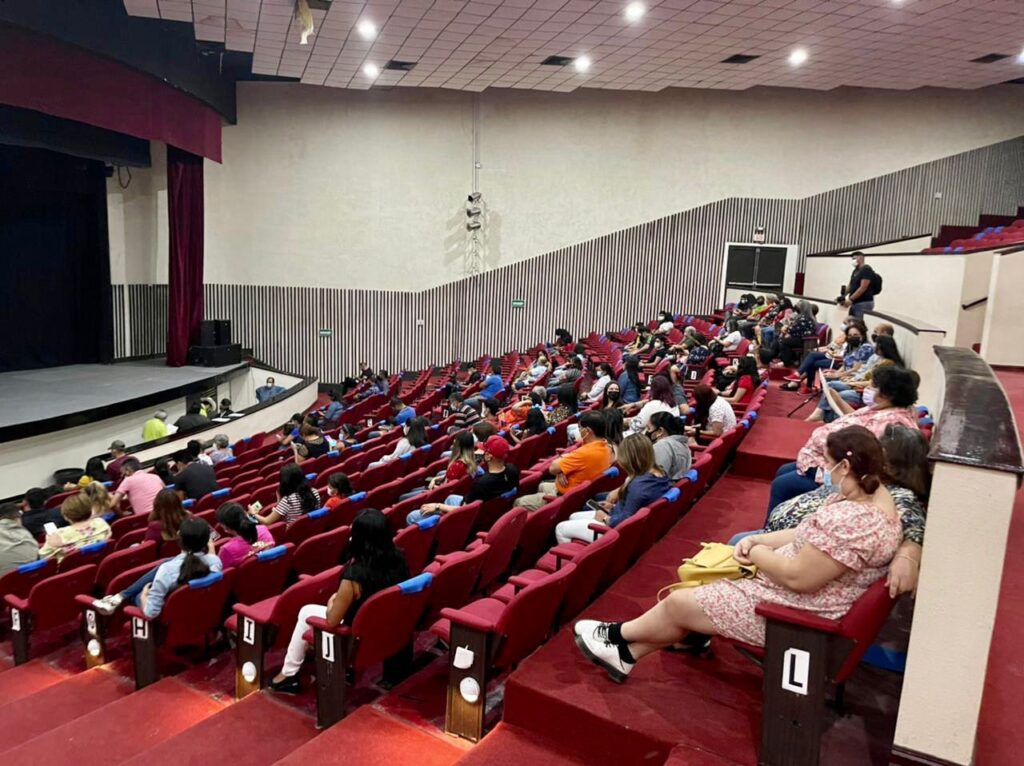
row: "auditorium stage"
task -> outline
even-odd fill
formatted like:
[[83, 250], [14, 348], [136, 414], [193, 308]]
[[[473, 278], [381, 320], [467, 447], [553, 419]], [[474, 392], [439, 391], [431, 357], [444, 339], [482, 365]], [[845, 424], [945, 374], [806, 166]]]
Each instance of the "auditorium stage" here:
[[166, 367], [163, 358], [106, 365], [78, 365], [0, 373], [0, 442], [30, 434], [17, 434], [18, 427], [41, 425], [42, 421], [51, 421], [55, 427], [44, 429], [50, 431], [68, 426], [59, 422], [70, 416], [92, 411], [104, 418], [97, 410], [130, 410], [146, 406], [143, 402], [174, 398], [191, 388], [248, 365], [239, 364], [222, 367]]

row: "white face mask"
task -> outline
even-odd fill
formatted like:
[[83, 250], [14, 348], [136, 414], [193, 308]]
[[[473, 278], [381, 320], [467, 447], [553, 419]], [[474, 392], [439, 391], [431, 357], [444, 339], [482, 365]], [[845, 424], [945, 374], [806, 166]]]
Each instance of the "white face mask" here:
[[872, 387], [868, 387], [863, 390], [862, 395], [862, 401], [865, 407], [871, 407], [875, 402], [875, 391]]
[[858, 265], [857, 260], [856, 258], [852, 258], [851, 261], [851, 265], [856, 268]]

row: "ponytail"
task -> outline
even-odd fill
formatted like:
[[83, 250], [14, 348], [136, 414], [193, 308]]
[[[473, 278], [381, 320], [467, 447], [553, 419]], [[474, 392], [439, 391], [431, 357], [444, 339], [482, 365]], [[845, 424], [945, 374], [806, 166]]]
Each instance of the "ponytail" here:
[[204, 577], [210, 573], [210, 568], [199, 553], [191, 551], [185, 552], [185, 558], [182, 564], [177, 582], [179, 586], [186, 584], [192, 580]]
[[185, 556], [178, 576], [177, 585], [183, 585], [192, 580], [204, 577], [210, 573], [210, 567], [202, 557], [208, 547], [210, 536], [210, 527], [205, 520], [195, 517], [189, 517], [183, 521], [179, 531], [179, 541]]

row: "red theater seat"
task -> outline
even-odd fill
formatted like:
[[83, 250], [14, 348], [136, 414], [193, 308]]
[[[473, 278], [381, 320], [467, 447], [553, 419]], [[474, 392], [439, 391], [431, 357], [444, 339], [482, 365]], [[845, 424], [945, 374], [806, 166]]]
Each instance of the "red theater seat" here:
[[394, 544], [403, 551], [409, 572], [414, 575], [421, 572], [429, 560], [436, 536], [441, 516], [434, 515], [406, 527], [399, 532], [394, 538]]
[[34, 583], [26, 598], [8, 594], [3, 597], [10, 610], [13, 652], [16, 665], [28, 662], [30, 650], [30, 638], [33, 630], [46, 630], [69, 623], [77, 617], [79, 610], [75, 598], [78, 594], [92, 592], [98, 567], [94, 564], [88, 564], [72, 570], [67, 570]]
[[450, 607], [459, 607], [467, 603], [475, 591], [481, 568], [489, 552], [488, 545], [480, 545], [470, 551], [458, 551], [439, 558], [425, 568], [423, 572], [433, 574], [433, 579], [428, 604], [421, 624], [429, 626], [439, 619], [441, 610]]
[[488, 545], [490, 549], [481, 571], [478, 589], [484, 590], [508, 569], [526, 522], [529, 511], [522, 507], [511, 509], [499, 519], [489, 531], [478, 533], [478, 539], [469, 546], [470, 550], [481, 545]]
[[342, 554], [350, 539], [350, 526], [343, 526], [309, 538], [298, 546], [292, 559], [292, 569], [294, 573], [300, 575], [304, 574], [313, 575], [328, 569], [339, 563]]
[[233, 582], [232, 596], [238, 603], [252, 604], [280, 593], [291, 570], [295, 547], [291, 542], [261, 551], [248, 558], [235, 568], [236, 572]]

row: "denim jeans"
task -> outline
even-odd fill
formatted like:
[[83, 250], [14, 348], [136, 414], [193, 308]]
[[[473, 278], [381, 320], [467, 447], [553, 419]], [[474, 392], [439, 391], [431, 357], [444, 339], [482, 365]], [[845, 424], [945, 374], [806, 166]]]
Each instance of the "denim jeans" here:
[[815, 479], [817, 468], [813, 467], [804, 473], [799, 472], [795, 461], [784, 465], [779, 468], [771, 485], [771, 491], [768, 509], [765, 523], [767, 524], [768, 516], [773, 509], [781, 503], [817, 488], [818, 484]]
[[138, 598], [145, 586], [151, 584], [155, 579], [158, 566], [154, 566], [150, 571], [140, 577], [120, 594], [126, 601], [138, 606]]
[[758, 529], [737, 533], [731, 537], [728, 542], [729, 545], [736, 545], [740, 540], [753, 535], [762, 533], [764, 529]]
[[849, 309], [849, 316], [862, 318], [865, 313], [874, 310], [874, 300], [863, 301], [852, 304]]

